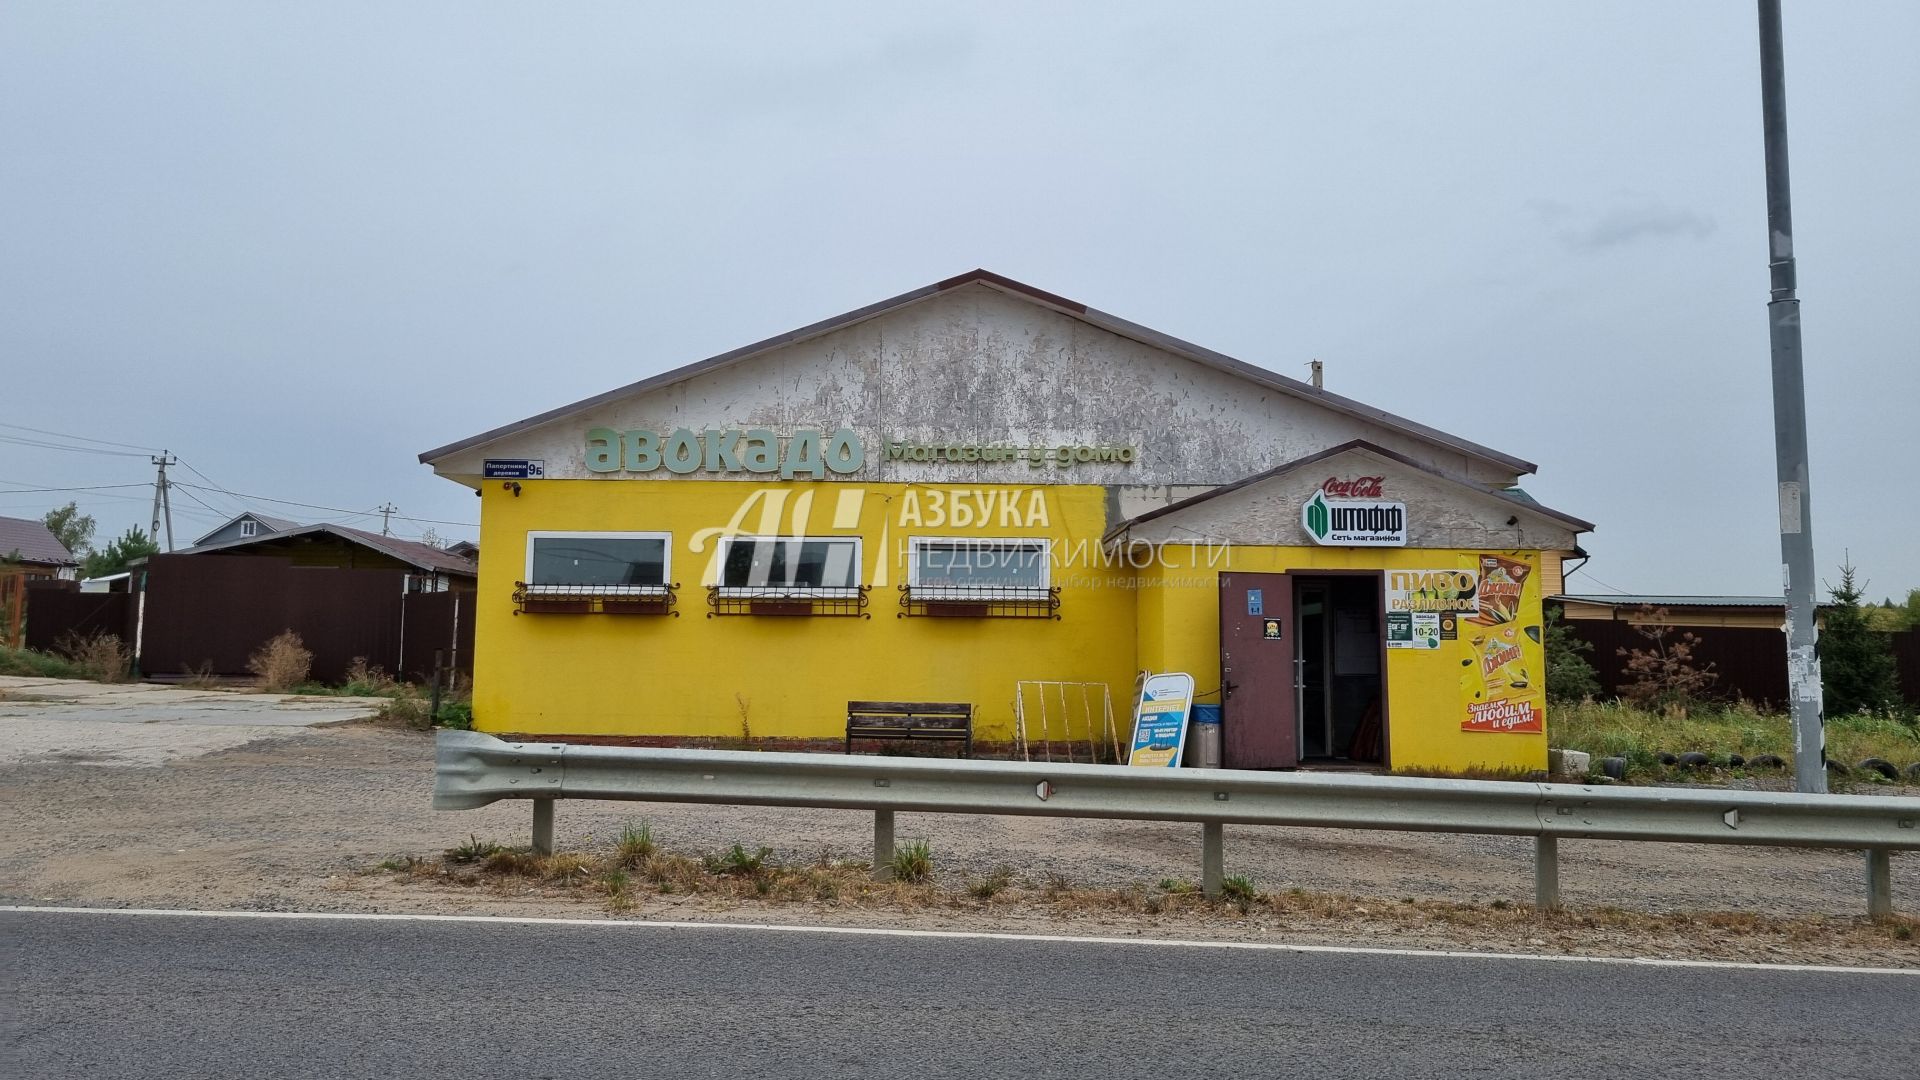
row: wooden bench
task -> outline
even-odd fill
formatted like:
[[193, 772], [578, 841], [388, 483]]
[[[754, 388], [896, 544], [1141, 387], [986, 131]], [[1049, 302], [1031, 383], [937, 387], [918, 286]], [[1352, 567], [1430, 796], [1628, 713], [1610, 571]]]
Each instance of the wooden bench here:
[[962, 741], [961, 757], [970, 757], [971, 750], [973, 707], [970, 703], [935, 702], [849, 701], [847, 707], [846, 752], [850, 755], [855, 738]]

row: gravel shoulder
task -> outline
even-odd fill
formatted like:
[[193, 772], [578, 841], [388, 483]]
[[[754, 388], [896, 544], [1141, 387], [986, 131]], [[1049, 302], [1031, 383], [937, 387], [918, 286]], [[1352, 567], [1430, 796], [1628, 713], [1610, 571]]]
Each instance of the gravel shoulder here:
[[[432, 741], [426, 735], [359, 723], [278, 729], [244, 743], [152, 764], [111, 766], [56, 758], [0, 763], [0, 810], [13, 827], [0, 833], [0, 896], [13, 903], [118, 906], [582, 916], [599, 913], [592, 905], [535, 890], [464, 888], [417, 883], [374, 869], [389, 857], [433, 856], [471, 837], [524, 845], [530, 809], [517, 801], [459, 813], [431, 811]], [[1228, 916], [1171, 920], [1084, 912], [1064, 922], [1058, 913], [980, 905], [979, 910], [865, 907], [678, 897], [644, 903], [630, 915], [731, 921], [858, 922], [933, 928], [1254, 938], [1458, 948], [1563, 948], [1623, 955], [1693, 955], [1920, 966], [1920, 943], [1875, 947], [1808, 932], [1757, 940], [1640, 940], [1632, 936], [1503, 928], [1421, 927], [1369, 919], [1365, 900], [1351, 917], [1270, 926]], [[1570, 908], [1654, 912], [1733, 911], [1820, 918], [1826, 926], [1852, 921], [1863, 905], [1861, 857], [1845, 852], [1568, 841], [1562, 843], [1562, 889]], [[1304, 890], [1397, 901], [1407, 898], [1520, 908], [1531, 900], [1531, 844], [1521, 838], [1228, 827], [1228, 873], [1248, 875], [1262, 891]], [[1198, 876], [1197, 825], [902, 814], [896, 828], [901, 839], [926, 839], [935, 853], [936, 881], [956, 891], [1004, 864], [1032, 884], [1057, 875], [1080, 887], [1118, 889]], [[866, 812], [661, 804], [561, 803], [556, 817], [560, 849], [606, 850], [626, 823], [646, 821], [664, 849], [690, 854], [766, 845], [785, 862], [868, 858], [871, 822]], [[1895, 890], [1909, 909], [1920, 892], [1920, 859], [1895, 857]]]

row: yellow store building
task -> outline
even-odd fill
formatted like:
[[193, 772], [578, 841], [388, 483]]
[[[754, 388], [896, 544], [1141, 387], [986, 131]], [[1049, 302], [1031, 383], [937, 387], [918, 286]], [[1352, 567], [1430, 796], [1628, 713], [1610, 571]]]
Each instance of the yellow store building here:
[[790, 742], [840, 739], [849, 700], [970, 702], [979, 741], [1083, 753], [1125, 741], [1139, 671], [1191, 673], [1201, 702], [1222, 706], [1226, 765], [1270, 769], [1328, 761], [1445, 769], [1546, 766], [1541, 600], [1587, 523], [1536, 504], [1516, 487], [1532, 464], [981, 270], [424, 453], [436, 472], [480, 492], [481, 536], [474, 694], [475, 726], [497, 733]]

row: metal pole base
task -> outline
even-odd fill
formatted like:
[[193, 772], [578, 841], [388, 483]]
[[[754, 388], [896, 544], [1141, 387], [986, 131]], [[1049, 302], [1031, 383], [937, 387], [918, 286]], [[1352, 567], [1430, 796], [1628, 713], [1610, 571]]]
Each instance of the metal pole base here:
[[876, 810], [874, 820], [874, 854], [872, 866], [872, 878], [877, 881], [891, 880], [895, 845], [894, 836], [894, 812], [890, 810]]
[[533, 812], [532, 847], [534, 853], [538, 855], [552, 855], [554, 848], [554, 799], [533, 799]]
[[1559, 877], [1558, 846], [1557, 836], [1542, 835], [1535, 838], [1535, 896], [1534, 907], [1537, 912], [1556, 912], [1562, 910]]
[[1224, 874], [1223, 841], [1223, 824], [1215, 822], [1208, 822], [1203, 824], [1202, 886], [1204, 895], [1210, 898], [1217, 898], [1222, 890]]
[[1894, 912], [1892, 894], [1891, 861], [1889, 849], [1867, 849], [1865, 853], [1869, 917], [1877, 919], [1891, 917]]

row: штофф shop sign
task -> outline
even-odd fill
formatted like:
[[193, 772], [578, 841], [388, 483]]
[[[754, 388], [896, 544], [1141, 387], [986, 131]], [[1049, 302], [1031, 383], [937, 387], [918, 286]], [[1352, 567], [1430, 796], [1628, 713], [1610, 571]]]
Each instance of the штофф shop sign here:
[[[1301, 518], [1303, 528], [1314, 543], [1331, 546], [1405, 546], [1407, 542], [1407, 517], [1405, 504], [1374, 498], [1329, 498], [1330, 483], [1314, 491], [1303, 504]], [[1359, 488], [1376, 495], [1381, 491], [1379, 483]]]

